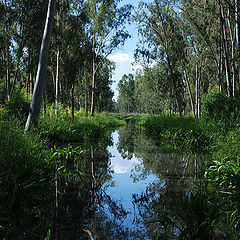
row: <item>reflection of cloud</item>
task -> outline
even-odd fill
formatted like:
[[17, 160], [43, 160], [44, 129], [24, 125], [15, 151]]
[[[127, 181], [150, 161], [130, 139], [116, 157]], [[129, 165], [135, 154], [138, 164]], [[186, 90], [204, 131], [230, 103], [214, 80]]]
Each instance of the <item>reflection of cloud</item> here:
[[134, 168], [135, 170], [135, 166], [140, 164], [140, 160], [138, 158], [134, 157], [130, 160], [126, 159], [122, 159], [120, 155], [120, 154], [117, 156], [112, 158], [111, 161], [111, 168], [114, 172], [114, 173], [119, 174], [130, 173]]

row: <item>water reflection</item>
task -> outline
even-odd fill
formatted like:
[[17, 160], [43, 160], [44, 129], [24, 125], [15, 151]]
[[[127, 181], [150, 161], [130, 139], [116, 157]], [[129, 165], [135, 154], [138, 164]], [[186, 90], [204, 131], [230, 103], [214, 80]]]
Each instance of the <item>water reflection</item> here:
[[[17, 228], [8, 228], [1, 222], [1, 228], [6, 230], [0, 237], [4, 239], [44, 239], [48, 234], [49, 238], [58, 240], [69, 239], [77, 240], [94, 238], [95, 239], [138, 239], [155, 238], [155, 232], [162, 228], [163, 223], [149, 224], [149, 220], [156, 217], [159, 211], [166, 210], [177, 197], [188, 194], [196, 187], [201, 185], [198, 175], [200, 170], [201, 158], [196, 155], [189, 155], [170, 152], [158, 146], [151, 140], [147, 138], [142, 130], [132, 125], [113, 132], [111, 136], [107, 136], [103, 139], [99, 139], [81, 146], [82, 151], [67, 158], [64, 154], [63, 159], [55, 161], [54, 170], [49, 178], [49, 183], [52, 187], [47, 194], [38, 193], [38, 198], [44, 197], [44, 204], [36, 206], [29, 205], [23, 216], [16, 217], [29, 220], [25, 222], [23, 220]], [[36, 215], [32, 219], [32, 211]], [[31, 211], [31, 217], [26, 216]], [[9, 222], [15, 220], [11, 218]]]
[[141, 129], [132, 126], [116, 131], [112, 135], [115, 144], [107, 149], [114, 155], [110, 158], [113, 171], [112, 175], [116, 184], [113, 189], [108, 190], [112, 197], [120, 199], [124, 206], [129, 212], [125, 222], [125, 226], [129, 226], [132, 231], [132, 239], [146, 239], [146, 237], [150, 237], [154, 238], [156, 229], [161, 229], [161, 226], [156, 225], [149, 225], [149, 220], [157, 216], [156, 209], [166, 209], [169, 203], [180, 195], [192, 192], [195, 187], [202, 185], [198, 176], [200, 172], [201, 157], [196, 155], [180, 154], [176, 152], [170, 152], [158, 146], [151, 140], [147, 138]]

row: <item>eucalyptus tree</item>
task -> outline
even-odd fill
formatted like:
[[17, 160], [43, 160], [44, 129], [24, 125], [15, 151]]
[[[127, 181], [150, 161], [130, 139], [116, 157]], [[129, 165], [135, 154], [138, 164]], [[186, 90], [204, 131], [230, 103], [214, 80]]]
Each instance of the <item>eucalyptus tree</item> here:
[[87, 18], [83, 1], [72, 1], [72, 4], [63, 2], [64, 3], [59, 4], [59, 10], [57, 15], [56, 24], [54, 31], [54, 36], [52, 56], [52, 65], [53, 85], [55, 89], [55, 107], [57, 110], [58, 94], [58, 90], [61, 90], [61, 100], [64, 105], [72, 105], [72, 118], [74, 118], [74, 112], [76, 100], [76, 94], [82, 90], [79, 87], [84, 78], [82, 74], [86, 64], [85, 63], [91, 53], [90, 45], [84, 30], [86, 24]]
[[212, 79], [216, 79], [220, 89], [226, 91], [229, 96], [234, 96], [239, 87], [239, 13], [239, 5], [238, 1], [226, 1], [222, 0], [212, 1], [197, 1], [186, 1], [182, 2], [182, 15], [193, 31], [195, 38], [195, 43], [200, 47], [200, 51], [205, 54], [201, 56], [208, 60], [208, 64], [213, 65], [213, 68], [216, 72], [216, 76]]
[[100, 56], [105, 58], [110, 54], [118, 47], [124, 43], [126, 39], [130, 37], [128, 33], [125, 28], [125, 24], [130, 18], [132, 6], [128, 4], [121, 7], [117, 7], [121, 0], [86, 0], [87, 10], [88, 8], [89, 23], [86, 29], [87, 33], [92, 44], [92, 86], [91, 111], [91, 115], [94, 115], [95, 107], [95, 100], [96, 78], [96, 74], [101, 62]]
[[6, 0], [0, 2], [0, 11], [1, 15], [0, 20], [0, 45], [1, 61], [2, 69], [4, 73], [1, 77], [3, 80], [5, 77], [6, 95], [9, 100], [10, 95], [11, 85], [11, 73], [13, 70], [12, 68], [13, 64], [11, 50], [12, 46], [13, 48], [12, 39], [12, 35], [16, 29], [14, 24], [15, 18], [14, 10], [11, 0], [10, 2]]
[[47, 69], [48, 63], [48, 52], [52, 30], [53, 23], [54, 19], [56, 3], [56, 0], [49, 0], [48, 7], [47, 15], [45, 23], [45, 27], [42, 39], [39, 61], [38, 69], [36, 78], [36, 82], [34, 88], [33, 96], [30, 108], [28, 117], [25, 128], [25, 131], [28, 131], [30, 127], [31, 119], [36, 125], [39, 116], [42, 99], [43, 89], [44, 86]]
[[99, 112], [106, 112], [113, 111], [113, 97], [114, 93], [111, 88], [113, 71], [115, 70], [115, 64], [108, 59], [106, 58], [101, 60], [102, 63], [96, 75], [96, 80], [97, 78], [98, 83], [96, 87], [96, 110]]
[[150, 113], [152, 114], [157, 113], [161, 113], [169, 108], [169, 101], [170, 97], [169, 86], [170, 86], [168, 77], [166, 78], [167, 73], [166, 72], [166, 67], [163, 63], [157, 65], [153, 67], [147, 67], [137, 74], [135, 78], [135, 90], [136, 104], [137, 112], [144, 113]]
[[178, 68], [180, 57], [182, 57], [175, 53], [179, 53], [178, 49], [185, 48], [184, 43], [182, 39], [181, 31], [179, 30], [177, 22], [180, 20], [171, 1], [160, 1], [156, 0], [149, 4], [140, 3], [139, 10], [135, 15], [135, 19], [139, 24], [139, 32], [142, 37], [142, 42], [145, 47], [150, 50], [150, 54], [152, 58], [159, 62], [165, 62], [167, 67], [167, 73], [166, 77], [170, 80], [172, 88], [170, 91], [172, 91], [179, 114], [181, 115], [183, 111], [184, 106], [183, 102], [184, 90], [184, 86], [181, 75]]
[[120, 111], [126, 113], [130, 113], [135, 112], [136, 108], [135, 95], [135, 83], [134, 76], [131, 74], [126, 75], [126, 73], [119, 82], [118, 85], [119, 95], [118, 99], [118, 103]]

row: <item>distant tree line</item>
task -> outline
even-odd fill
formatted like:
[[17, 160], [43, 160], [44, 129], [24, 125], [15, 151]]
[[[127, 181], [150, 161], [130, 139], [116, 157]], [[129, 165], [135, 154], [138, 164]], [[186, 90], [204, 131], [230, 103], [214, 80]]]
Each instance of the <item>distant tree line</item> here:
[[203, 96], [210, 90], [214, 88], [218, 88], [230, 98], [234, 97], [239, 90], [240, 68], [239, 30], [240, 16], [239, 11], [240, 5], [238, 0], [184, 0], [180, 1], [164, 0], [154, 0], [148, 4], [141, 2], [134, 16], [135, 20], [139, 25], [139, 42], [138, 47], [135, 53], [138, 61], [144, 63], [144, 67], [135, 76], [129, 75], [123, 77], [118, 86], [120, 95], [118, 102], [119, 109], [124, 112], [153, 113], [161, 113], [165, 111], [171, 113], [176, 112], [181, 115], [187, 112], [191, 112], [195, 117], [199, 117], [201, 112], [201, 105]]

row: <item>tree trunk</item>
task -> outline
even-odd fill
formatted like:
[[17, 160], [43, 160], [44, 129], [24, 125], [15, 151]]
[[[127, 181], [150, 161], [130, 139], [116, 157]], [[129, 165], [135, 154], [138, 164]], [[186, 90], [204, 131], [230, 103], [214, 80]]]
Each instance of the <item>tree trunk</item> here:
[[6, 63], [6, 88], [7, 98], [9, 101], [10, 95], [10, 60], [9, 53], [10, 49], [9, 48], [9, 44], [6, 49], [6, 58], [7, 56]]
[[218, 85], [221, 92], [222, 92], [223, 88], [222, 81], [223, 68], [222, 55], [222, 45], [220, 40], [219, 46], [220, 44], [219, 49], [218, 64], [217, 63], [218, 75]]
[[25, 132], [29, 130], [31, 121], [36, 125], [38, 120], [42, 99], [43, 89], [47, 70], [48, 62], [48, 52], [52, 30], [55, 12], [56, 4], [56, 0], [49, 0], [48, 6], [48, 10], [46, 19], [44, 32], [42, 40], [41, 48], [40, 53], [39, 63], [37, 72], [36, 81], [34, 88], [33, 96], [30, 108], [28, 117], [25, 128]]
[[229, 54], [227, 38], [226, 24], [225, 15], [223, 7], [222, 2], [219, 0], [220, 13], [221, 17], [221, 23], [222, 33], [223, 47], [225, 58], [225, 62], [226, 80], [228, 96], [232, 97], [232, 89], [231, 74], [230, 69]]
[[200, 116], [200, 84], [201, 70], [199, 68], [198, 63], [196, 66], [196, 82], [195, 87], [196, 91], [195, 89], [196, 94], [195, 92], [196, 96], [195, 101], [196, 113], [196, 117], [199, 118]]
[[92, 72], [92, 92], [91, 107], [91, 116], [93, 116], [95, 111], [95, 92], [96, 76], [96, 63], [95, 48], [95, 35], [94, 33], [93, 40], [93, 56], [92, 69], [93, 67]]
[[27, 82], [26, 91], [29, 96], [30, 94], [30, 89], [31, 75], [31, 52], [29, 48], [28, 50], [28, 75]]
[[87, 117], [88, 115], [88, 81], [86, 77], [85, 78], [85, 111]]
[[190, 85], [188, 76], [187, 71], [188, 70], [184, 69], [184, 73], [186, 81], [189, 94], [190, 98], [191, 105], [194, 118], [196, 117], [195, 111], [195, 107], [193, 99], [192, 90], [191, 92], [191, 87]]
[[235, 29], [236, 31], [236, 43], [237, 57], [237, 61], [238, 61], [237, 65], [238, 73], [238, 77], [236, 78], [236, 82], [239, 88], [240, 78], [240, 48], [239, 50], [240, 46], [239, 41], [240, 40], [239, 23], [240, 19], [239, 14], [239, 1], [237, 0], [235, 0], [235, 19], [236, 25]]
[[232, 85], [233, 96], [235, 96], [236, 90], [236, 76], [235, 59], [235, 41], [234, 30], [233, 30], [234, 28], [231, 23], [230, 20], [230, 7], [228, 4], [228, 15], [227, 19], [229, 31], [231, 42], [231, 60], [232, 76], [232, 83], [233, 87]]
[[74, 101], [74, 91], [75, 83], [73, 80], [72, 87], [72, 95], [71, 93], [72, 97], [72, 122], [74, 122], [74, 109], [75, 111], [74, 106], [75, 108]]
[[57, 48], [57, 54], [56, 63], [57, 61], [56, 66], [56, 74], [55, 89], [55, 115], [57, 116], [58, 101], [58, 97], [59, 81], [59, 62], [60, 50], [58, 45]]

